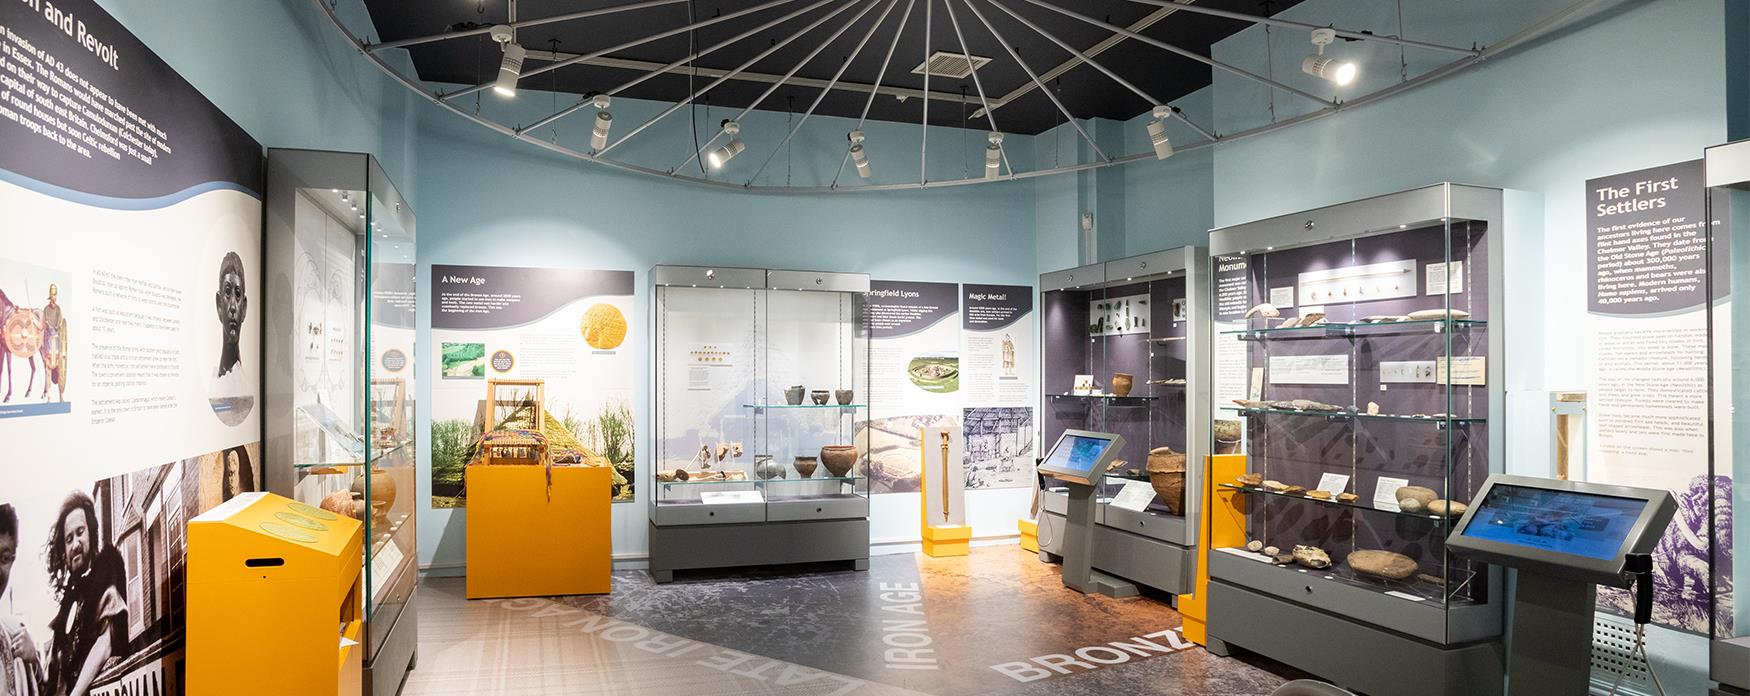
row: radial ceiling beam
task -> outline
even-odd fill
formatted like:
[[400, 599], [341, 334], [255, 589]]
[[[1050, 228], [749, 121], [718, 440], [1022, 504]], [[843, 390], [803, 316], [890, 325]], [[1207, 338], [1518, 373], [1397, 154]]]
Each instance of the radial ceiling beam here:
[[[1144, 17], [1130, 24], [1127, 29], [1140, 32], [1177, 11], [1177, 8], [1159, 8]], [[994, 100], [993, 108], [999, 109], [1037, 88], [1035, 82], [1027, 82]], [[1079, 58], [1073, 57], [1040, 74], [1040, 82], [1050, 81], [1083, 64]], [[1083, 51], [1090, 56], [1097, 56], [1129, 39], [1120, 32], [1112, 35]], [[982, 109], [973, 113], [974, 118], [982, 116]]]
[[[1053, 43], [1105, 74], [1116, 82], [1125, 87], [1152, 105], [1167, 105], [1166, 102], [1157, 99], [1107, 67], [1076, 49], [1030, 20], [993, 0], [985, 0], [991, 5], [1004, 12]], [[1191, 121], [1176, 108], [1171, 110], [1173, 116], [1210, 140], [1218, 140], [1214, 133]]]
[[[880, 0], [872, 0], [854, 16], [842, 23], [835, 31], [795, 64], [778, 82], [774, 83], [764, 92], [734, 116], [731, 121], [739, 122], [810, 62], [871, 11], [880, 5]], [[686, 161], [675, 167], [670, 171], [677, 171], [691, 162], [701, 154], [702, 149], [693, 152]], [[720, 130], [710, 140], [715, 141], [722, 131]], [[854, 5], [861, 0], [853, 0], [847, 7]]]
[[[596, 153], [599, 158], [666, 118], [724, 82], [830, 20], [855, 6], [856, 2], [849, 2], [825, 14], [784, 39], [776, 42], [742, 64], [728, 75], [717, 79], [635, 128], [624, 136], [608, 145]], [[627, 83], [608, 93], [612, 94], [655, 76], [656, 72]], [[804, 9], [812, 9], [833, 0], [823, 0]]]
[[[992, 133], [1001, 133], [985, 95], [976, 65], [973, 61], [960, 26], [953, 8], [952, 0], [944, 0], [944, 5], [949, 17], [955, 35], [962, 50], [963, 58], [967, 63], [976, 89]], [[1003, 166], [1012, 176], [1015, 172], [1006, 155], [1006, 149], [999, 146], [998, 150]]]
[[790, 130], [782, 142], [775, 147], [747, 183], [751, 186], [775, 158], [776, 154], [791, 142], [851, 64], [866, 46], [897, 4], [898, 0], [890, 0], [885, 8], [848, 56], [844, 58], [826, 87], [821, 90], [802, 116]]
[[[621, 12], [643, 9], [686, 2], [690, 0], [645, 0], [628, 4], [567, 13], [522, 21], [511, 21], [507, 25], [514, 29], [615, 14]], [[365, 45], [363, 50], [370, 52], [480, 35], [490, 33], [492, 26], [448, 32], [392, 41]]]
[[1159, 40], [1038, 0], [1024, 0], [1030, 3], [1082, 21], [1123, 35], [1141, 42], [1175, 54], [1258, 82], [1320, 103], [1325, 106], [1338, 106], [1337, 102], [1295, 87], [1195, 53]]
[[1128, 0], [1140, 4], [1161, 7], [1170, 7], [1189, 12], [1249, 22], [1311, 31], [1317, 29], [1333, 29], [1337, 35], [1349, 39], [1386, 42], [1397, 45], [1466, 56], [1477, 56], [1483, 51], [1475, 48], [1464, 48], [1375, 34], [1370, 32], [1349, 30], [1317, 25], [1194, 5], [1185, 0]]
[[[856, 130], [861, 130], [865, 123], [876, 93], [879, 89], [900, 40], [903, 36], [905, 28], [915, 5], [915, 0], [907, 0], [907, 6], [901, 17], [893, 39], [874, 83], [876, 90], [871, 91], [857, 123]], [[831, 186], [836, 189], [840, 177], [851, 154], [847, 147]]]
[[[555, 61], [541, 67], [525, 71], [520, 77], [527, 78], [567, 66], [592, 60], [602, 59], [609, 54], [622, 50], [701, 28], [763, 10], [797, 1], [798, 0], [770, 0], [768, 2], [707, 20], [703, 20], [587, 54], [575, 55]], [[494, 84], [488, 81], [457, 92], [441, 95], [443, 100], [450, 100], [480, 91]], [[553, 52], [541, 52], [551, 56]], [[530, 51], [530, 55], [535, 55], [536, 51]]]
[[1076, 118], [1068, 110], [1055, 93], [1045, 87], [1040, 78], [1009, 43], [975, 6], [970, 0], [962, 0], [966, 6], [986, 28], [1011, 57], [1027, 74], [1030, 79], [1051, 101], [1065, 118], [1097, 154], [1102, 161], [1108, 161], [1112, 159], [1081, 126]]
[[[923, 97], [923, 90], [876, 83], [872, 84], [841, 80], [834, 85], [830, 80], [797, 76], [790, 79], [788, 83], [793, 86], [825, 89], [829, 87], [842, 91], [883, 95], [902, 100]], [[625, 70], [648, 71], [662, 68], [664, 64], [651, 61], [609, 57], [589, 57], [574, 64]], [[731, 69], [696, 66], [682, 66], [671, 71], [676, 75], [715, 78], [730, 75]], [[771, 84], [781, 80], [780, 75], [749, 70], [731, 77], [731, 81]], [[576, 57], [580, 54], [530, 49], [527, 54], [530, 59], [563, 61]], [[977, 97], [939, 91], [930, 94], [931, 99], [977, 104]], [[993, 108], [1001, 108], [1002, 102], [993, 100]]]

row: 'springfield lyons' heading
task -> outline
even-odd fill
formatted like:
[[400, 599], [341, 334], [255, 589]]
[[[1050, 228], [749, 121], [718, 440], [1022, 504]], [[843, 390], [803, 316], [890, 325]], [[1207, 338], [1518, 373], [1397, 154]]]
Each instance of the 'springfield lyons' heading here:
[[114, 45], [102, 41], [88, 31], [84, 22], [76, 18], [73, 13], [61, 9], [46, 0], [20, 0], [48, 22], [56, 27], [77, 43], [113, 69], [119, 71], [119, 53]]

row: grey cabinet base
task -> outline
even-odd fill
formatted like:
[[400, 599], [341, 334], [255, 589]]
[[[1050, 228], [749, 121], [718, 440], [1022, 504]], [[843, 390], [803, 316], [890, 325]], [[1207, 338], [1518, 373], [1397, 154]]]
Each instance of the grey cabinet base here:
[[413, 669], [417, 659], [418, 630], [417, 625], [418, 608], [417, 601], [418, 593], [416, 588], [408, 597], [394, 625], [378, 647], [373, 659], [363, 665], [364, 690], [362, 696], [395, 696], [399, 694], [409, 672]]
[[650, 542], [649, 569], [656, 583], [672, 581], [674, 570], [776, 565], [838, 561], [852, 561], [856, 570], [867, 570], [870, 544], [869, 524], [867, 518], [672, 526], [660, 526], [652, 522], [649, 527]]
[[1500, 696], [1504, 685], [1504, 650], [1498, 641], [1442, 646], [1381, 629], [1214, 579], [1209, 583], [1208, 626], [1211, 645], [1248, 650], [1314, 674], [1346, 688], [1375, 696]]
[[[1094, 548], [1091, 561], [1092, 569], [1141, 585], [1172, 594], [1188, 594], [1191, 590], [1195, 560], [1194, 549], [1147, 536], [1136, 534], [1103, 524], [1098, 524], [1094, 526]], [[1046, 511], [1039, 518], [1042, 560], [1045, 554], [1061, 558], [1066, 518]]]

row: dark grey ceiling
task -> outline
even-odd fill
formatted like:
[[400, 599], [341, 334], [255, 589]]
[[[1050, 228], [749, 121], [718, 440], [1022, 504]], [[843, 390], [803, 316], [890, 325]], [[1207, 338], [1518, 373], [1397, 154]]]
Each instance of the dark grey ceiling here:
[[[1081, 51], [1109, 38], [1113, 32], [1020, 0], [917, 0], [882, 84], [921, 89], [924, 77], [910, 72], [923, 59], [925, 6], [931, 6], [929, 51], [961, 51], [947, 8], [949, 2], [971, 53], [994, 59], [977, 74], [991, 100], [1031, 81], [966, 4], [972, 2], [1035, 72], [1042, 73], [1073, 56], [991, 4], [997, 2]], [[749, 71], [781, 76], [870, 2], [877, 5], [796, 74], [801, 77], [829, 80], [886, 6], [888, 0], [837, 0], [697, 60], [698, 67], [730, 70], [847, 2], [857, 5], [754, 64]], [[556, 49], [565, 53], [587, 53], [759, 4], [761, 0], [698, 0], [520, 29], [517, 41], [532, 50]], [[454, 27], [505, 23], [506, 0], [365, 0], [382, 42], [446, 32]], [[1211, 83], [1211, 67], [1129, 39], [1095, 58], [1158, 100], [1171, 101]], [[500, 52], [487, 36], [479, 35], [409, 47], [419, 79], [471, 85], [491, 80], [496, 70]], [[1088, 65], [1080, 65], [1049, 83], [1074, 116], [1129, 119], [1154, 106]], [[811, 4], [809, 0], [796, 1], [616, 53], [610, 57], [667, 63]], [[1250, 25], [1246, 22], [1176, 11], [1141, 33], [1207, 57], [1211, 44]], [[575, 64], [527, 79], [523, 87], [585, 94], [606, 91], [639, 76], [643, 71]], [[996, 110], [997, 125], [1003, 131], [1034, 134], [1063, 123], [1064, 117], [1045, 95], [1036, 90]], [[867, 45], [851, 62], [843, 81], [874, 83], [908, 0], [900, 0]], [[1127, 26], [1158, 8], [1127, 0], [1040, 0], [1114, 25]], [[676, 102], [712, 80], [679, 74], [655, 77], [620, 94], [635, 98]], [[520, 0], [516, 10], [521, 20], [631, 3], [635, 0]], [[701, 99], [713, 105], [745, 107], [771, 85], [730, 79]], [[921, 99], [875, 98], [870, 118], [916, 123], [921, 117]], [[785, 85], [757, 106], [767, 110], [805, 109], [819, 89]], [[1199, 5], [1255, 14], [1280, 12], [1300, 0], [1197, 0]], [[834, 89], [816, 112], [855, 118], [863, 108], [867, 93]], [[975, 108], [932, 101], [929, 121], [939, 125], [961, 125]], [[931, 91], [977, 95], [972, 80], [931, 79]], [[531, 57], [525, 70], [546, 64]]]

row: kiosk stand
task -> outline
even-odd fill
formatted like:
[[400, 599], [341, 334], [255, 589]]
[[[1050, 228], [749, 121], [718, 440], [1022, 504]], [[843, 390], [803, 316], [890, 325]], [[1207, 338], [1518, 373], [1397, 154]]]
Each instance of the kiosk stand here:
[[1509, 696], [1548, 694], [1586, 694], [1589, 687], [1596, 584], [1637, 588], [1636, 624], [1650, 621], [1652, 586], [1650, 554], [1675, 512], [1675, 500], [1668, 491], [1495, 474], [1486, 481], [1446, 541], [1449, 548], [1460, 555], [1518, 570], [1507, 670]]
[[1095, 491], [1111, 462], [1124, 445], [1121, 435], [1078, 430], [1066, 430], [1038, 468], [1039, 473], [1059, 481], [1068, 486], [1068, 504], [1061, 570], [1063, 585], [1082, 593], [1095, 592], [1115, 597], [1133, 596], [1139, 592], [1134, 584], [1091, 570], [1096, 507]]

